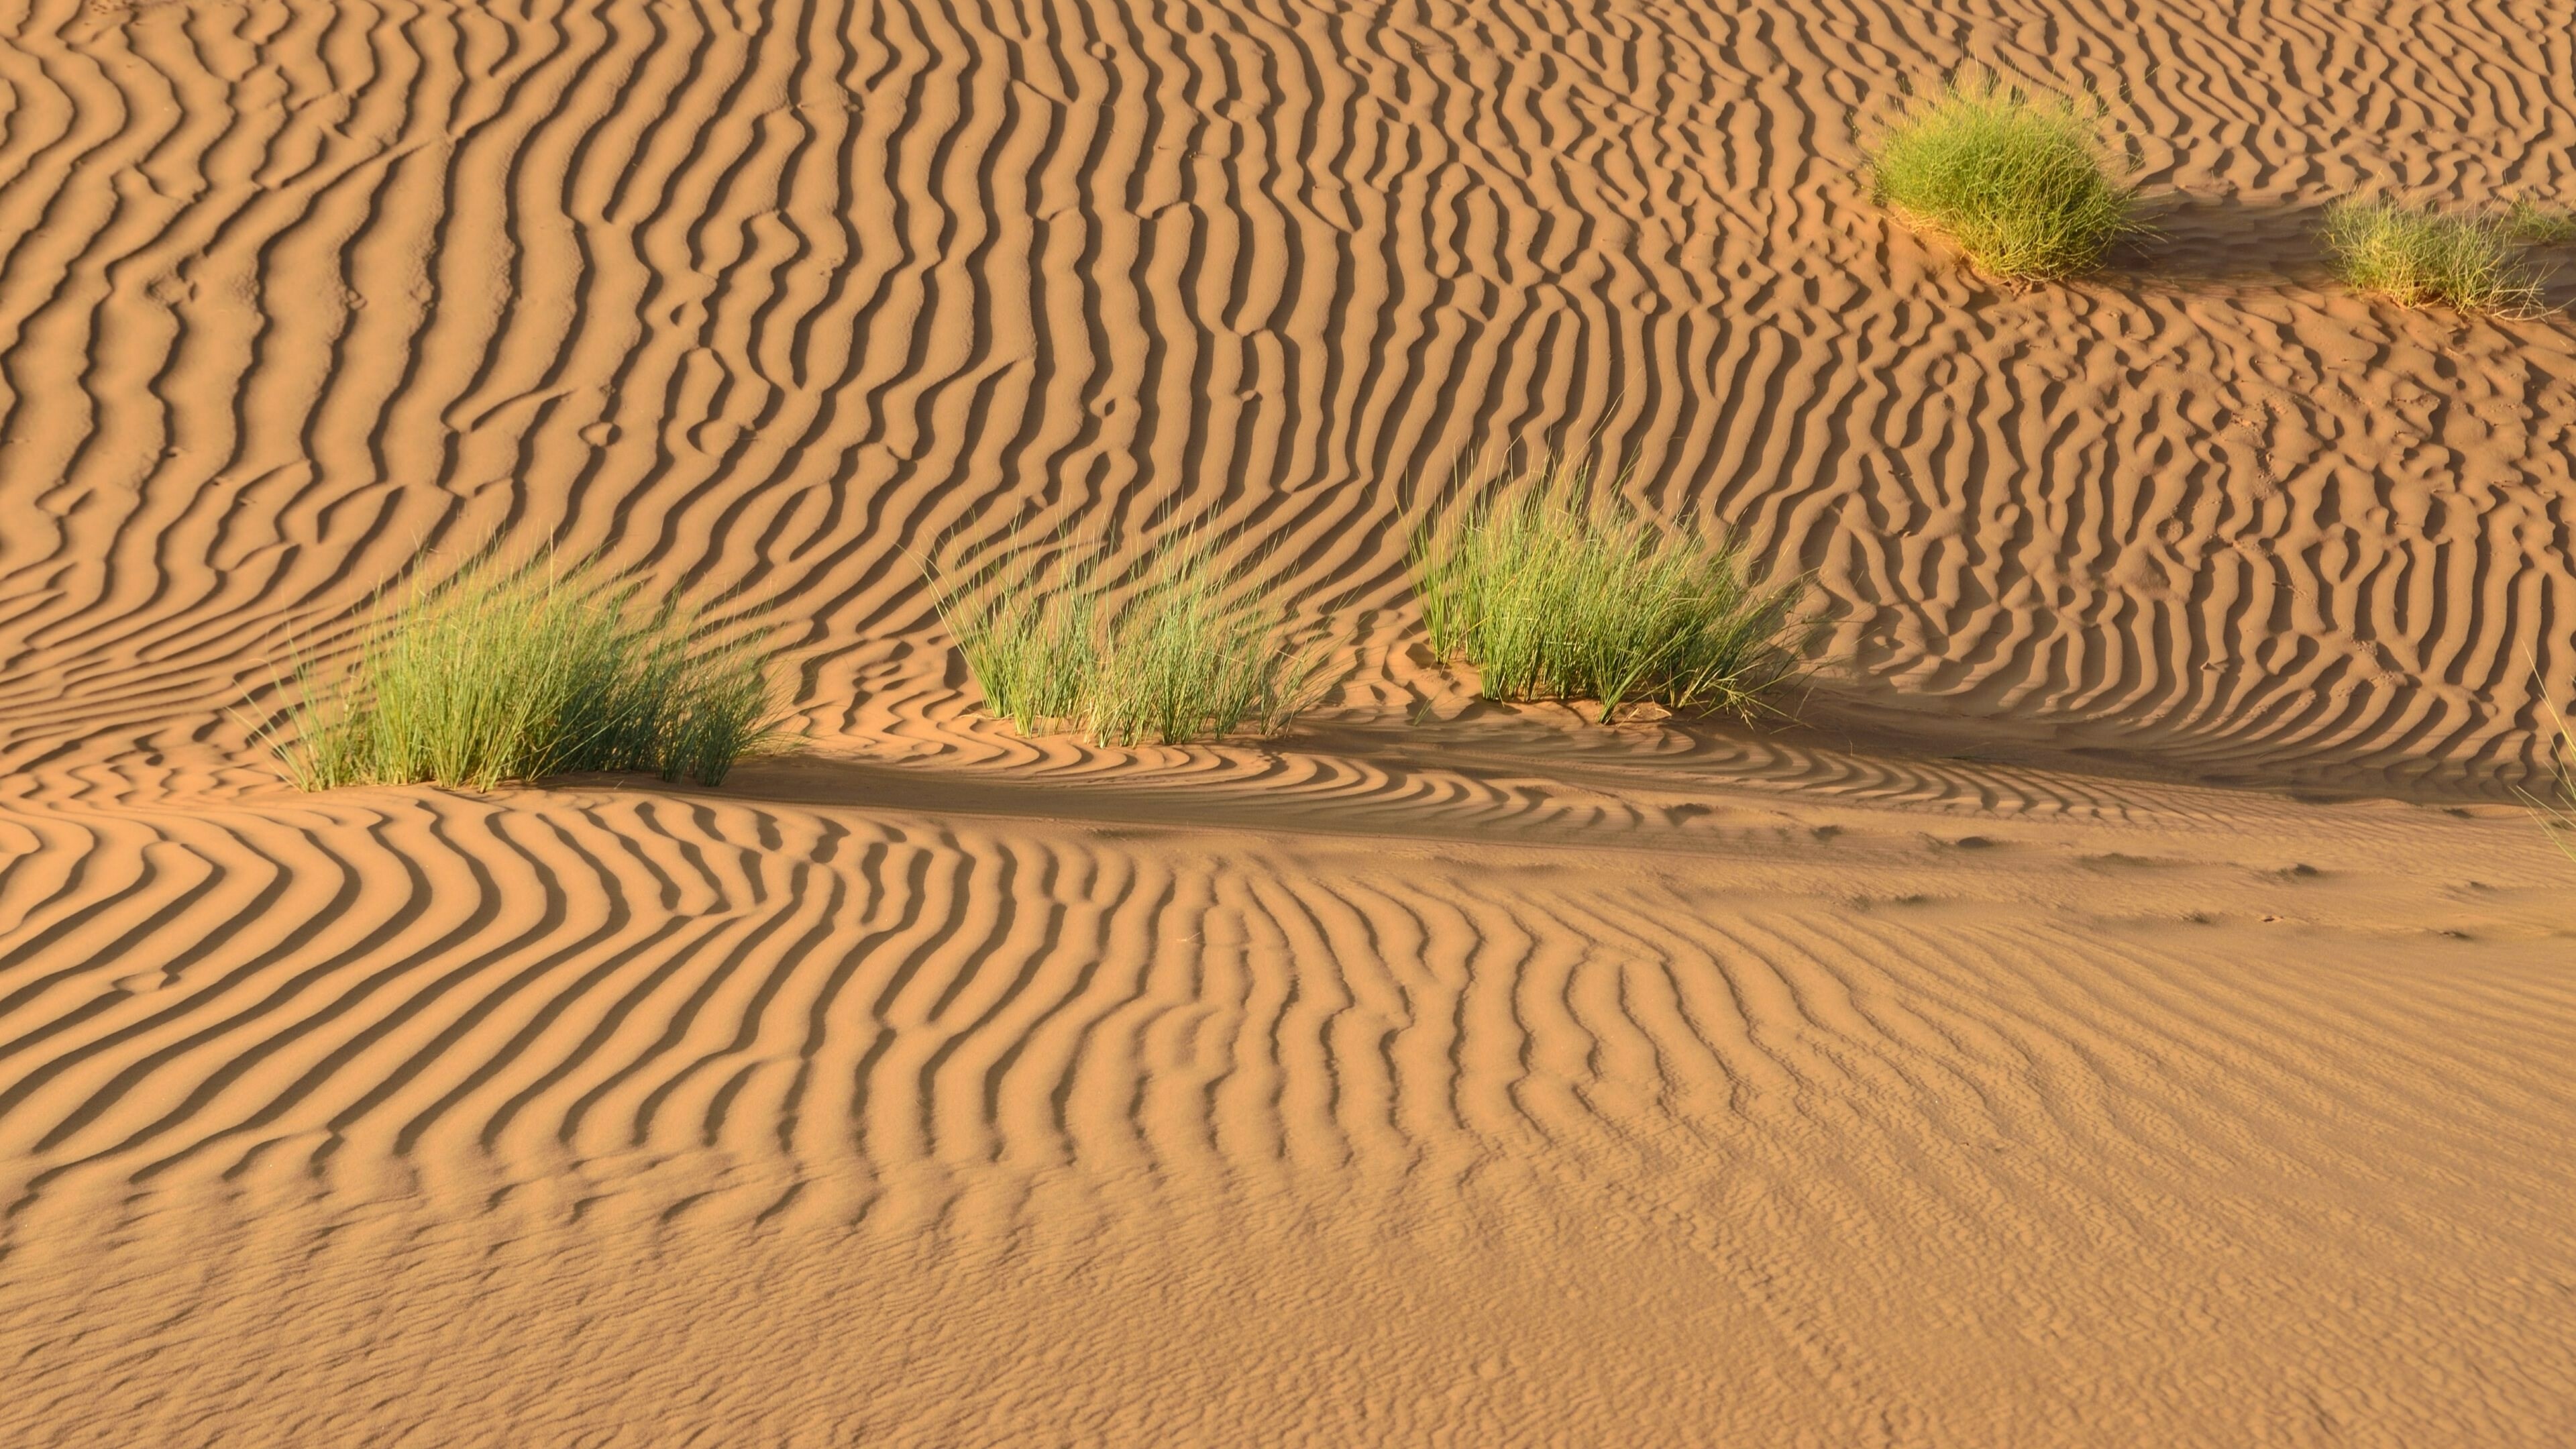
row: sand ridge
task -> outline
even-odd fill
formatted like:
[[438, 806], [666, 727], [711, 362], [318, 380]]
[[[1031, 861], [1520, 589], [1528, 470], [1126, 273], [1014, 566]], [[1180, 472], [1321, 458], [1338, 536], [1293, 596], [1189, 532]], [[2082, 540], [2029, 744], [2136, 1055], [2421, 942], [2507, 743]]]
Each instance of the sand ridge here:
[[1804, 798], [1703, 780], [1704, 815], [1501, 819], [1408, 837], [1155, 818], [1124, 785], [1059, 790], [1044, 817], [810, 806], [812, 763], [755, 768], [723, 795], [577, 791], [488, 801], [384, 791], [139, 818], [124, 810], [7, 819], [57, 836], [5, 895], [0, 1160], [9, 1163], [8, 1333], [22, 1365], [8, 1432], [27, 1443], [98, 1427], [375, 1436], [416, 1424], [441, 1442], [508, 1442], [538, 1426], [660, 1443], [760, 1422], [782, 1442], [987, 1442], [1079, 1432], [1130, 1442], [1587, 1439], [1852, 1441], [2333, 1442], [2549, 1442], [2569, 1403], [2566, 1223], [2567, 885], [2527, 822], [2393, 806], [2279, 806], [2272, 822], [2192, 820], [2198, 797], [2133, 799], [2119, 818]]
[[[2302, 228], [2331, 197], [2371, 186], [2474, 203], [2570, 200], [2568, 62], [2547, 5], [2177, 8], [2005, 5], [1973, 17], [1896, 7], [1037, 8], [1007, 24], [943, 7], [85, 8], [56, 3], [10, 24], [13, 110], [0, 150], [1, 312], [7, 761], [183, 754], [193, 775], [254, 754], [229, 716], [291, 640], [329, 651], [355, 605], [431, 547], [434, 572], [491, 539], [520, 552], [547, 542], [776, 611], [813, 729], [863, 732], [964, 707], [913, 556], [1027, 527], [1096, 527], [1130, 548], [1173, 512], [1244, 533], [1291, 595], [1343, 632], [1397, 626], [1405, 520], [1466, 462], [1591, 438], [1658, 510], [1738, 525], [1774, 574], [1814, 573], [1848, 712], [1927, 713], [2212, 777], [2478, 789], [2534, 756], [2534, 678], [2567, 681], [2565, 519], [2576, 357], [2564, 325], [2401, 314], [2326, 290]], [[2092, 86], [2168, 215], [2168, 240], [2092, 283], [2017, 296], [1979, 286], [1867, 207], [1852, 128], [1963, 59]], [[1384, 674], [1353, 686], [1363, 704], [1410, 687]]]
[[[15, 0], [0, 12], [0, 1330], [8, 1443], [1566, 1443], [2550, 1445], [2576, 1439], [2569, 867], [2512, 802], [2570, 685], [2576, 345], [2567, 321], [2399, 313], [2334, 291], [2308, 234], [2328, 200], [2371, 187], [2462, 205], [2576, 201], [2576, 14], [2564, 0], [2362, 5], [1223, 3], [91, 3]], [[482, 549], [594, 553], [777, 647], [804, 751], [705, 792], [595, 779], [483, 798], [423, 789], [296, 796], [261, 748], [289, 651], [342, 659], [371, 596]], [[1755, 733], [1478, 706], [1422, 650], [1404, 548], [1463, 466], [1588, 439], [1657, 514], [1734, 526], [1769, 577], [1809, 576], [1830, 663], [1802, 727]], [[1226, 532], [1332, 653], [1339, 684], [1310, 724], [1274, 745], [1106, 750], [981, 721], [920, 564], [1066, 528], [1137, 551], [1176, 519]], [[2089, 86], [2158, 205], [2161, 236], [2068, 288], [1984, 287], [1868, 206], [1853, 128], [1963, 61]]]

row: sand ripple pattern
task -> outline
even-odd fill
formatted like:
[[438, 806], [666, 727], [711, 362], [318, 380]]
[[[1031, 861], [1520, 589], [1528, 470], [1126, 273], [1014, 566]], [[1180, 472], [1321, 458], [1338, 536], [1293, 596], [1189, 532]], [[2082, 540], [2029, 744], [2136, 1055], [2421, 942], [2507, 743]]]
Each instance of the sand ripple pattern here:
[[[2278, 1061], [2258, 1023], [2292, 999], [2243, 981], [2198, 1004], [2220, 963], [1997, 910], [1948, 918], [1813, 910], [1681, 834], [1596, 845], [1313, 837], [829, 812], [646, 796], [516, 807], [386, 796], [309, 811], [301, 820], [10, 814], [0, 890], [0, 1159], [22, 1173], [18, 1209], [85, 1183], [123, 1193], [167, 1180], [221, 1181], [268, 1160], [324, 1181], [350, 1161], [476, 1184], [482, 1171], [551, 1176], [714, 1150], [799, 1187], [825, 1177], [874, 1193], [989, 1169], [1194, 1180], [1301, 1167], [1456, 1175], [1498, 1154], [1661, 1124], [1730, 1137], [1885, 1101], [1892, 1070], [1918, 1074], [1903, 1110], [1943, 1141], [2050, 1132], [2048, 1101], [2096, 1097], [2118, 1061], [2192, 1078], [2192, 1092], [2112, 1116], [2141, 1158], [2218, 1148], [2168, 1112], [2264, 1117]], [[2461, 1061], [2509, 1065], [2564, 1027], [2567, 984], [2487, 972], [2459, 990], [2456, 1031], [2413, 1031], [2407, 1050], [2333, 1054], [2344, 1110], [2368, 1114], [2416, 1073], [2453, 1071], [2422, 1042], [2487, 1042]], [[2068, 1042], [2074, 1014], [2046, 1003], [2076, 972], [2132, 1037]], [[2567, 1089], [2540, 1072], [2489, 1109], [2545, 1137]], [[2420, 1008], [2364, 990], [2326, 1015], [2328, 1033], [2378, 1030]], [[1971, 1084], [2018, 1076], [2017, 1105]]]
[[[2322, 292], [2299, 233], [2327, 197], [2368, 186], [2477, 204], [2516, 195], [2576, 203], [2576, 12], [2564, 3], [1908, 5], [1203, 4], [537, 3], [194, 6], [17, 0], [0, 29], [0, 768], [76, 772], [111, 792], [257, 767], [234, 705], [270, 691], [269, 659], [292, 637], [329, 649], [355, 607], [432, 545], [440, 569], [480, 542], [563, 546], [776, 611], [807, 726], [827, 736], [955, 715], [965, 702], [911, 554], [1069, 522], [1132, 543], [1172, 514], [1244, 532], [1298, 599], [1402, 622], [1405, 521], [1465, 462], [1516, 443], [1587, 438], [1634, 460], [1636, 494], [1665, 513], [1738, 521], [1771, 570], [1817, 577], [1853, 717], [1982, 719], [1998, 736], [2153, 759], [2207, 777], [2488, 789], [2532, 754], [2533, 670], [2566, 686], [2576, 348], [2563, 321], [2493, 324], [2401, 315]], [[1864, 207], [1850, 122], [1963, 59], [2089, 83], [2177, 208], [2163, 243], [2102, 282], [2016, 297], [1978, 288]], [[1409, 697], [1400, 648], [1353, 686], [1361, 705]]]
[[[2126, 1424], [2197, 1422], [2258, 1443], [2281, 1363], [2368, 1442], [2517, 1442], [2571, 1402], [2566, 1310], [2570, 992], [2559, 941], [2454, 943], [2373, 936], [2350, 902], [2404, 894], [2404, 875], [2358, 879], [2322, 925], [2182, 925], [2153, 861], [2105, 859], [2080, 911], [2012, 904], [2012, 854], [2045, 841], [1815, 840], [1785, 877], [1786, 852], [1365, 839], [812, 810], [715, 799], [604, 795], [509, 803], [355, 794], [303, 811], [0, 813], [0, 1260], [13, 1274], [83, 1228], [191, 1204], [193, 1245], [229, 1199], [254, 1223], [310, 1211], [360, 1234], [388, 1202], [448, 1203], [449, 1227], [516, 1212], [594, 1227], [583, 1253], [620, 1241], [601, 1224], [876, 1233], [862, 1263], [916, 1239], [990, 1253], [1041, 1227], [1083, 1238], [1171, 1212], [1261, 1201], [1452, 1233], [1465, 1204], [1517, 1220], [1573, 1219], [1578, 1262], [1671, 1250], [1825, 1398], [1845, 1442], [1946, 1442], [1978, 1425], [1938, 1356], [1971, 1341], [2015, 1364], [2091, 1363], [2027, 1400]], [[13, 1330], [30, 1366], [11, 1412], [95, 1414], [77, 1367], [103, 1350], [28, 1320]], [[2314, 887], [2237, 872], [2185, 880], [2182, 895], [2221, 914]], [[1922, 860], [1908, 900], [1843, 899], [1856, 859], [1887, 889], [1898, 847]], [[176, 1348], [197, 1373], [234, 1374], [197, 1348], [231, 1342], [200, 1317]], [[1252, 1249], [1220, 1242], [1180, 1254], [1172, 1271], [1204, 1276]], [[2135, 1332], [2168, 1341], [2177, 1323], [2202, 1324], [2152, 1365], [2121, 1357]], [[812, 1248], [776, 1291], [842, 1262], [856, 1250]], [[1705, 1413], [1667, 1385], [1638, 1403]], [[1910, 1285], [1887, 1302], [1853, 1274]], [[685, 1323], [665, 1301], [636, 1322]]]

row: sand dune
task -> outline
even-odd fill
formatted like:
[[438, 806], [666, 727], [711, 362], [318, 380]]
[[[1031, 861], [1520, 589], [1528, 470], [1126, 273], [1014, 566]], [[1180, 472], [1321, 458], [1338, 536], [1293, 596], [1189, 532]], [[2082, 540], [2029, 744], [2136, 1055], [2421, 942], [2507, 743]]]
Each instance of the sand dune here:
[[[246, 756], [226, 709], [269, 685], [268, 660], [434, 549], [555, 544], [778, 608], [816, 729], [867, 732], [963, 706], [910, 553], [991, 538], [1017, 515], [1135, 538], [1174, 509], [1252, 535], [1287, 588], [1346, 630], [1401, 604], [1401, 521], [1465, 465], [1521, 447], [1594, 440], [1658, 509], [1737, 524], [1774, 572], [1814, 571], [1850, 713], [1943, 718], [2228, 779], [2470, 788], [2531, 757], [2532, 674], [2567, 681], [2565, 520], [2576, 353], [2563, 322], [2479, 323], [2395, 312], [2323, 291], [2302, 219], [2348, 190], [2576, 203], [2568, 62], [2545, 5], [2122, 10], [2010, 5], [1972, 22], [1913, 8], [1040, 8], [1006, 25], [961, 8], [87, 9], [61, 3], [13, 21], [0, 187], [6, 698], [7, 763], [155, 756], [193, 777]], [[1866, 207], [1852, 126], [1964, 58], [2095, 87], [2171, 213], [2167, 239], [2096, 282], [2017, 297], [1981, 287]]]
[[[937, 813], [799, 808], [803, 770], [771, 766], [722, 798], [585, 792], [487, 802], [382, 792], [163, 817], [47, 818], [57, 877], [13, 871], [0, 1157], [11, 1165], [13, 1442], [189, 1441], [213, 1421], [253, 1435], [375, 1438], [423, 1421], [459, 1443], [584, 1434], [673, 1443], [765, 1424], [784, 1442], [1391, 1439], [1901, 1442], [2546, 1442], [2570, 1422], [2569, 1048], [2563, 883], [2524, 821], [2282, 805], [2272, 820], [2213, 826], [2207, 798], [2135, 799], [2119, 818], [1798, 801], [1700, 779], [1707, 814], [1569, 832], [1544, 812], [1439, 836], [1331, 835], [1246, 813], [1237, 827], [1154, 820], [1134, 788], [1061, 787], [1045, 819], [989, 817], [971, 792]], [[2420, 868], [2423, 848], [2494, 878]]]
[[[2565, 316], [2470, 321], [2342, 296], [2308, 238], [2326, 202], [2371, 188], [2464, 206], [2576, 200], [2576, 10], [2565, 4], [1453, 5], [294, 5], [41, 2], [0, 10], [0, 1330], [8, 1443], [1071, 1443], [2554, 1444], [2576, 1439], [2570, 869], [2512, 803], [2573, 680], [2576, 337]], [[499, 795], [285, 791], [261, 743], [290, 653], [337, 659], [376, 590], [486, 549], [596, 555], [776, 645], [806, 749], [704, 793], [601, 780]], [[1734, 526], [1770, 578], [1810, 577], [1828, 664], [1804, 725], [1757, 735], [1478, 706], [1421, 649], [1404, 547], [1466, 469], [1574, 444], [1626, 462], [1628, 492], [1661, 515]], [[1340, 682], [1311, 725], [1273, 747], [1106, 750], [992, 727], [932, 611], [920, 562], [1065, 528], [1139, 550], [1174, 519], [1225, 530], [1332, 652]], [[2095, 89], [2159, 209], [2161, 232], [2087, 282], [2018, 294], [1982, 285], [1868, 206], [1855, 128], [1964, 61]]]

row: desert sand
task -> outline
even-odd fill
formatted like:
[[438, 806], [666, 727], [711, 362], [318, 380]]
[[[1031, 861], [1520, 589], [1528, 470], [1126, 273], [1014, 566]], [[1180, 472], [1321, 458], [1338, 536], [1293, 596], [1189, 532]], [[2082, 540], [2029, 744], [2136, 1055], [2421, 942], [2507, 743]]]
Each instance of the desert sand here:
[[[1306, 3], [417, 4], [12, 0], [0, 22], [0, 1355], [7, 1445], [2568, 1445], [2576, 1427], [2576, 871], [2517, 801], [2576, 682], [2576, 322], [2402, 311], [2337, 289], [2310, 235], [2337, 196], [2576, 205], [2576, 7], [2562, 0], [2387, 4]], [[773, 647], [797, 749], [707, 789], [589, 776], [484, 796], [422, 788], [296, 793], [267, 751], [291, 653], [342, 659], [378, 589], [492, 549], [596, 556]], [[1628, 494], [1665, 517], [1733, 527], [1766, 578], [1810, 577], [1823, 664], [1800, 722], [1766, 731], [1482, 704], [1423, 648], [1404, 550], [1463, 470], [1574, 439], [1628, 462]], [[1281, 739], [1113, 751], [988, 720], [923, 587], [922, 559], [1026, 529], [1079, 529], [1136, 549], [1177, 519], [1227, 531], [1334, 661], [1323, 706]], [[2162, 230], [2070, 286], [1998, 289], [1870, 206], [1858, 136], [1915, 85], [1968, 62], [2098, 92]]]

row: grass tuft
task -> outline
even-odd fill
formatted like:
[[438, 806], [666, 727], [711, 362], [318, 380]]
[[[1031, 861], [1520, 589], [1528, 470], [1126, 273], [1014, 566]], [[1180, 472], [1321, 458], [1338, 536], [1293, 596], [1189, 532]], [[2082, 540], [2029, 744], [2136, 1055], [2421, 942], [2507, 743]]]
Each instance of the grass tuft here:
[[2546, 232], [2550, 217], [2537, 211], [2524, 219], [2443, 215], [2378, 199], [2352, 199], [2336, 203], [2327, 211], [2322, 235], [2337, 277], [2355, 291], [2410, 307], [2443, 304], [2464, 312], [2527, 315], [2540, 310], [2540, 278], [2523, 260], [2523, 247], [2535, 232]]
[[2576, 213], [2543, 206], [2524, 198], [2514, 202], [2504, 220], [2506, 230], [2513, 239], [2526, 245], [2555, 246], [2576, 242]]
[[2015, 284], [2062, 279], [2095, 268], [2115, 241], [2144, 229], [2135, 216], [2135, 189], [2114, 179], [2112, 155], [2099, 136], [2100, 103], [2086, 107], [2067, 97], [2033, 95], [1989, 76], [1953, 80], [1931, 95], [1918, 97], [1888, 130], [1871, 155], [1876, 199], [1916, 228], [1947, 238], [1982, 272]]
[[1314, 667], [1311, 656], [1286, 652], [1273, 642], [1285, 620], [1268, 604], [1235, 605], [1227, 601], [1232, 578], [1196, 543], [1180, 543], [1160, 553], [1146, 578], [1107, 630], [1107, 645], [1082, 713], [1095, 738], [1106, 744], [1133, 744], [1150, 737], [1173, 743], [1201, 736], [1221, 737], [1247, 725], [1259, 734], [1275, 734], [1304, 702]]
[[1800, 677], [1804, 632], [1793, 620], [1797, 589], [1758, 590], [1745, 583], [1739, 555], [1724, 539], [1659, 527], [1609, 491], [1595, 489], [1591, 468], [1554, 459], [1531, 476], [1416, 536], [1412, 567], [1432, 647], [1444, 659], [1465, 661], [1479, 670], [1481, 695], [1498, 700], [1594, 700], [1606, 722], [1623, 703], [1652, 702], [1673, 710], [1730, 714], [1746, 720], [1784, 712], [1778, 702]]
[[1050, 575], [1034, 552], [1013, 548], [998, 565], [953, 583], [936, 581], [942, 614], [992, 712], [1029, 736], [1050, 728], [1076, 728], [1103, 745], [1180, 744], [1237, 733], [1277, 734], [1311, 701], [1318, 662], [1312, 653], [1282, 646], [1283, 612], [1267, 601], [1238, 601], [1240, 572], [1223, 566], [1205, 540], [1183, 535], [1158, 548], [1117, 590], [1100, 583], [1087, 563], [1060, 562]]
[[300, 693], [277, 751], [294, 783], [307, 790], [424, 782], [477, 791], [572, 771], [652, 771], [668, 781], [688, 777], [712, 786], [773, 732], [772, 695], [761, 658], [744, 645], [709, 645], [675, 603], [639, 610], [633, 585], [605, 589], [586, 582], [485, 564], [436, 587], [415, 587], [396, 604], [379, 604], [352, 669], [333, 682], [308, 663], [295, 671]]
[[1069, 565], [1055, 578], [1037, 577], [1035, 555], [1015, 547], [1001, 564], [955, 586], [939, 584], [939, 609], [993, 715], [1010, 720], [1024, 737], [1078, 719], [1099, 668], [1101, 594], [1085, 568]]
[[2548, 835], [2571, 860], [2576, 860], [2576, 725], [2544, 699], [2552, 731], [2548, 737], [2548, 770], [2541, 788], [2520, 791]]

